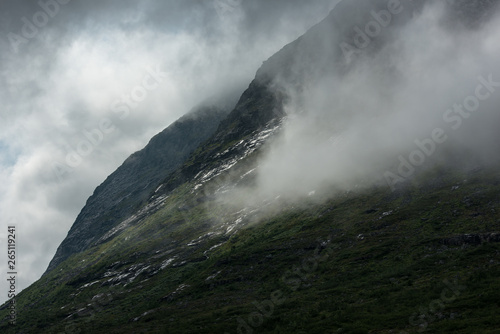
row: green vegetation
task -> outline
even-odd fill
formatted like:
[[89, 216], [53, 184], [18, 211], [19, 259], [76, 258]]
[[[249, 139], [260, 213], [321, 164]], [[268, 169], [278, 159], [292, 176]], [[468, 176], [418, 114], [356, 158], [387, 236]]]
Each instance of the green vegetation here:
[[[221, 221], [230, 221], [232, 215], [213, 200], [208, 205], [202, 194], [191, 194], [192, 185], [186, 184], [172, 193], [161, 210], [132, 226], [108, 242], [74, 255], [19, 295], [17, 299], [18, 322], [15, 327], [7, 325], [7, 310], [1, 310], [1, 333], [239, 333], [296, 333], [429, 333], [499, 333], [500, 267], [500, 245], [498, 241], [500, 200], [498, 189], [500, 173], [483, 171], [464, 175], [436, 170], [421, 176], [412, 186], [394, 193], [386, 188], [376, 188], [360, 193], [345, 193], [321, 204], [286, 209], [280, 214], [250, 223], [236, 234], [206, 234], [217, 229]], [[120, 281], [119, 276], [131, 274]]]

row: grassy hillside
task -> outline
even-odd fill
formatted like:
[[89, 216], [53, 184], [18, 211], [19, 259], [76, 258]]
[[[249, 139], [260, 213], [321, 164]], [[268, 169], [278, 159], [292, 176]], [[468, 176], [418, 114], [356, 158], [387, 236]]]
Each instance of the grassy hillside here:
[[242, 218], [240, 226], [247, 225], [235, 234], [226, 234], [227, 226], [218, 225], [236, 220], [237, 216], [212, 201], [208, 211], [206, 194], [192, 194], [192, 185], [187, 184], [177, 189], [166, 201], [161, 210], [132, 226], [110, 241], [73, 256], [17, 297], [17, 326], [9, 326], [6, 320], [7, 310], [0, 311], [2, 333], [415, 333], [499, 333], [500, 267], [500, 215], [500, 172], [480, 170], [462, 174], [437, 169], [422, 176], [406, 189], [393, 193], [386, 187], [340, 195], [322, 204], [306, 205], [307, 209], [289, 207], [280, 214], [251, 223]]

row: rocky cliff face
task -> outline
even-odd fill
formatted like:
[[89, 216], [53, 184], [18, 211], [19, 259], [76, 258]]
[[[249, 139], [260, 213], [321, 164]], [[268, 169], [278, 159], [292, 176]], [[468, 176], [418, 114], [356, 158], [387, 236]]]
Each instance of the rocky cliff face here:
[[180, 167], [194, 150], [214, 133], [222, 119], [226, 118], [229, 108], [223, 109], [215, 107], [202, 107], [184, 116], [153, 138], [144, 149], [133, 154], [95, 190], [80, 213], [65, 239], [59, 247], [47, 270], [50, 271], [70, 256], [80, 252], [92, 246], [117, 225], [128, 218], [144, 204], [158, 187], [161, 180]]

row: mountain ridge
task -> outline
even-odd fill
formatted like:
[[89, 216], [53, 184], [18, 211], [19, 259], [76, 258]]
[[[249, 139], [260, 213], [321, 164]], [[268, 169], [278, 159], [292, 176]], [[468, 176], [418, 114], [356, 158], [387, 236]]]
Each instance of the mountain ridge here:
[[[202, 107], [185, 115], [161, 132], [152, 138], [145, 148], [133, 154], [113, 173], [100, 185], [95, 190], [93, 194], [87, 201], [65, 239], [58, 248], [45, 273], [50, 271], [72, 254], [79, 252], [92, 245], [94, 241], [133, 214], [158, 186], [158, 182], [182, 164], [189, 154], [214, 132], [220, 121], [227, 115], [228, 111], [214, 107]], [[140, 179], [136, 177], [140, 174]]]

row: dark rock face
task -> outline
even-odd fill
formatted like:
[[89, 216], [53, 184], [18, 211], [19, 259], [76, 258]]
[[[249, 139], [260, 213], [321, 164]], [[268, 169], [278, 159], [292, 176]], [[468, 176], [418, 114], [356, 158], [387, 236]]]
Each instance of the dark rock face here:
[[[230, 154], [222, 154], [222, 152], [236, 142], [259, 132], [272, 124], [277, 122], [285, 116], [283, 109], [283, 104], [285, 96], [278, 91], [271, 80], [264, 80], [257, 78], [252, 81], [247, 90], [242, 95], [233, 111], [222, 121], [214, 135], [210, 139], [203, 143], [183, 166], [163, 180], [161, 191], [159, 193], [164, 194], [174, 189], [178, 186], [192, 179], [199, 173], [207, 168], [212, 168], [222, 164], [228, 159], [230, 159], [239, 154], [242, 154], [241, 150], [236, 149], [232, 150]], [[243, 144], [239, 149], [245, 149]]]
[[132, 214], [146, 201], [158, 186], [159, 182], [181, 165], [197, 147], [214, 133], [220, 122], [227, 114], [227, 110], [223, 110], [216, 107], [205, 107], [181, 118], [152, 139], [144, 149], [133, 154], [95, 190], [80, 213], [65, 239], [59, 247], [46, 272], [51, 270], [71, 255], [80, 252], [90, 246], [107, 232]]

